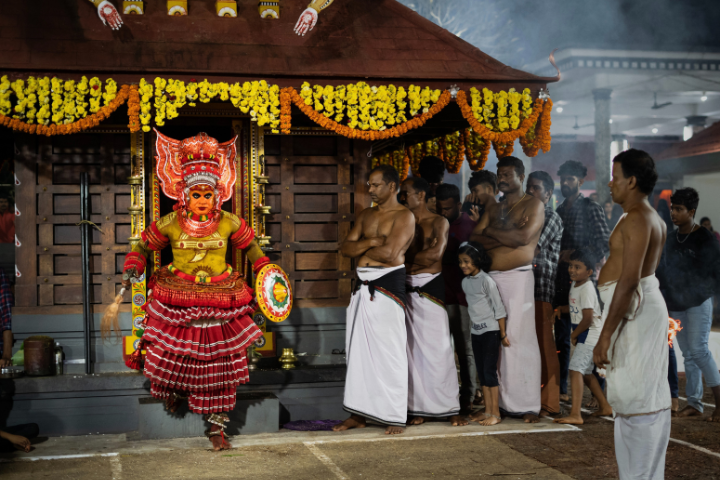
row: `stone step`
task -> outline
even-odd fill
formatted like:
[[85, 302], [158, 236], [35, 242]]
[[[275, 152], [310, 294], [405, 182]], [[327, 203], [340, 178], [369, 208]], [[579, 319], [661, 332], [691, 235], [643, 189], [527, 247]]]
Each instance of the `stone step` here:
[[[210, 424], [204, 421], [202, 415], [193, 413], [188, 410], [187, 402], [183, 402], [175, 413], [167, 412], [164, 407], [164, 402], [150, 397], [140, 397], [138, 401], [138, 438], [143, 440], [150, 439], [158, 439], [181, 438], [203, 436]], [[230, 420], [227, 425], [226, 434], [231, 435], [243, 435], [259, 433], [270, 433], [279, 431], [280, 411], [279, 399], [273, 393], [248, 393], [237, 395], [237, 401], [235, 409], [228, 413]]]

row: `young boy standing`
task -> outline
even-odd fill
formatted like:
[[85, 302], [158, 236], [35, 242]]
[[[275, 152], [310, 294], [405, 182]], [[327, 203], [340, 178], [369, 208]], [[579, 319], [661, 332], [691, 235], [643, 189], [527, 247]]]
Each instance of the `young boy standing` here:
[[599, 404], [599, 408], [592, 416], [601, 416], [612, 415], [612, 409], [607, 401], [597, 380], [593, 374], [593, 350], [598, 341], [603, 325], [598, 298], [593, 283], [589, 280], [592, 275], [595, 262], [587, 253], [577, 249], [570, 256], [568, 271], [570, 278], [573, 282], [569, 295], [569, 305], [561, 307], [555, 312], [556, 319], [562, 313], [570, 313], [573, 331], [571, 335], [571, 341], [575, 348], [569, 365], [572, 397], [572, 409], [569, 416], [556, 419], [557, 423], [582, 425], [583, 421], [581, 414], [581, 410], [583, 394], [583, 384], [587, 385]]

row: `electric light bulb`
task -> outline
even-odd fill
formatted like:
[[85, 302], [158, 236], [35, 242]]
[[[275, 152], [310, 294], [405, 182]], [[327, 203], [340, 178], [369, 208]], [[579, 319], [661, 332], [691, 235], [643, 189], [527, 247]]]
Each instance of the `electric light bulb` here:
[[609, 119], [609, 123], [612, 124], [613, 123], [613, 119]]
[[701, 101], [704, 102], [707, 100], [707, 96], [706, 95], [702, 95], [704, 96], [701, 96]]
[[658, 129], [657, 128], [653, 128], [652, 131], [653, 134], [657, 134], [658, 133]]
[[556, 109], [557, 113], [562, 113], [563, 111], [563, 107], [557, 107]]

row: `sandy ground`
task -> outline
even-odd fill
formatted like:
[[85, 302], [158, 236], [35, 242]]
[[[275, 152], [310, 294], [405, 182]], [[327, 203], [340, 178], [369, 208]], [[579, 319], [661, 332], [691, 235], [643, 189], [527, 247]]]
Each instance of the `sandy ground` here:
[[[586, 418], [586, 423], [579, 428], [557, 425], [546, 419], [536, 426], [509, 419], [497, 426], [484, 428], [475, 424], [465, 427], [451, 427], [439, 422], [409, 428], [404, 435], [389, 437], [377, 426], [338, 434], [329, 432], [288, 432], [233, 437], [233, 450], [213, 452], [205, 438], [180, 439], [156, 441], [132, 441], [132, 435], [110, 435], [50, 438], [38, 444], [32, 453], [6, 456], [0, 460], [0, 476], [8, 480], [45, 478], [82, 480], [151, 478], [156, 479], [211, 479], [234, 478], [273, 479], [461, 479], [479, 478], [528, 479], [583, 479], [617, 478], [613, 444], [613, 424], [610, 418]], [[667, 454], [666, 479], [720, 479], [720, 425], [706, 423], [701, 418], [673, 419], [671, 439]], [[710, 396], [706, 395], [705, 402], [712, 403]], [[685, 388], [681, 378], [681, 395]]]

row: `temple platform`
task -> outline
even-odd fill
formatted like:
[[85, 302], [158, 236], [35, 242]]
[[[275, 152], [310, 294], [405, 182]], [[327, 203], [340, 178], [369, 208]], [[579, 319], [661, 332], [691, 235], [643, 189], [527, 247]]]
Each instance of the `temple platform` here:
[[[186, 404], [175, 415], [165, 411], [162, 405], [149, 395], [150, 381], [139, 372], [86, 375], [73, 374], [44, 377], [27, 377], [11, 380], [0, 380], [0, 426], [32, 422], [39, 424], [42, 436], [58, 436], [110, 434], [126, 434], [135, 439], [190, 437], [204, 429], [202, 421], [198, 415], [187, 414]], [[250, 383], [238, 387], [238, 404], [231, 414], [230, 434], [240, 434], [277, 432], [281, 425], [293, 420], [328, 419], [343, 419], [347, 414], [341, 409], [346, 369], [344, 365], [330, 365], [300, 366], [289, 371], [277, 368], [275, 359], [263, 360], [257, 370], [250, 373]]]

